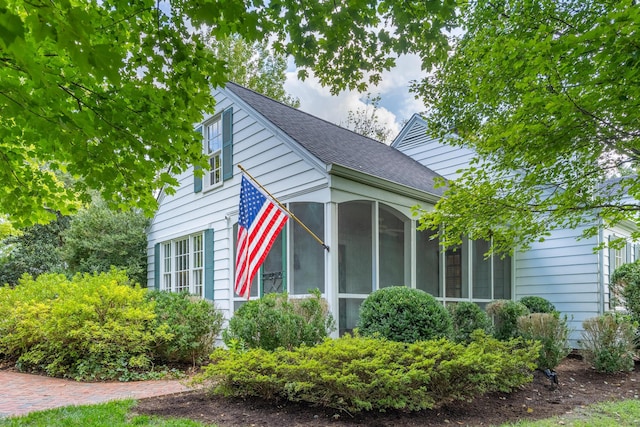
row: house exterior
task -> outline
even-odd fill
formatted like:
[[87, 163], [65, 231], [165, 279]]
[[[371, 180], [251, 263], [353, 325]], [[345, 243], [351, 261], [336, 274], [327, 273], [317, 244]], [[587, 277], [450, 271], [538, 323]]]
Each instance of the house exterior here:
[[[433, 185], [436, 177], [455, 178], [457, 170], [466, 166], [474, 153], [448, 146], [427, 136], [425, 121], [414, 115], [390, 147], [273, 100], [230, 82], [225, 88], [214, 89], [218, 112], [198, 125], [211, 167], [201, 178], [191, 168], [177, 177], [180, 183], [175, 194], [161, 194], [159, 208], [148, 230], [148, 286], [155, 289], [190, 292], [213, 301], [228, 319], [245, 300], [233, 292], [241, 165], [259, 182], [327, 244], [328, 252], [295, 221], [288, 221], [251, 286], [251, 299], [272, 292], [288, 292], [291, 297], [305, 297], [311, 289], [319, 288], [337, 322], [338, 334], [355, 328], [360, 304], [375, 289], [401, 284], [427, 291], [445, 304], [471, 300], [482, 306], [495, 299], [517, 299], [530, 294], [547, 298], [572, 319], [572, 326], [578, 329], [582, 321], [607, 309], [609, 270], [616, 263], [637, 258], [637, 250], [592, 252], [595, 242], [575, 240], [581, 230], [557, 232], [552, 238], [512, 257], [483, 259], [490, 242], [469, 240], [456, 250], [441, 251], [428, 232], [419, 231], [410, 209], [416, 205], [429, 210], [442, 195], [443, 189]], [[630, 232], [621, 228], [602, 231], [601, 239]]]
[[[629, 239], [635, 225], [627, 223], [611, 228], [605, 227], [601, 220], [594, 218], [594, 222], [601, 224], [599, 236], [589, 239], [579, 239], [584, 228], [556, 230], [543, 242], [534, 243], [530, 249], [525, 251], [516, 251], [513, 258], [513, 298], [517, 300], [530, 295], [540, 296], [552, 302], [557, 309], [568, 316], [570, 329], [573, 329], [572, 340], [574, 346], [580, 338], [583, 321], [615, 308], [610, 305], [609, 276], [620, 265], [640, 259], [640, 245], [629, 242], [622, 250], [607, 249], [594, 252], [594, 247], [601, 243], [620, 237]], [[456, 179], [475, 154], [469, 149], [447, 145], [440, 140], [427, 135], [427, 124], [419, 115], [414, 115], [391, 145], [448, 179]]]

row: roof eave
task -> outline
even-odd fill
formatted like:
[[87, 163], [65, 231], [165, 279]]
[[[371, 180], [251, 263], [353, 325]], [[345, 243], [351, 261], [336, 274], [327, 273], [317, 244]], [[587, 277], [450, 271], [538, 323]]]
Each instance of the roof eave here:
[[395, 182], [357, 170], [333, 163], [327, 165], [327, 172], [331, 175], [344, 178], [367, 185], [407, 196], [417, 200], [433, 204], [437, 203], [442, 196], [424, 191], [416, 188]]

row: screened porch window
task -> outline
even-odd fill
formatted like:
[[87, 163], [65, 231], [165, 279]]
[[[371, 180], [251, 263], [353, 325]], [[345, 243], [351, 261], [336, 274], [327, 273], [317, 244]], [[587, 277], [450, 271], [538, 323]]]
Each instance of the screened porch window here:
[[[292, 295], [305, 295], [314, 289], [319, 289], [321, 293], [325, 293], [325, 249], [297, 222], [293, 220], [289, 222], [291, 232], [292, 258], [290, 262], [292, 264], [290, 286]], [[309, 202], [290, 203], [289, 208], [297, 218], [311, 230], [319, 239], [324, 239], [325, 231], [325, 225], [324, 204]]]

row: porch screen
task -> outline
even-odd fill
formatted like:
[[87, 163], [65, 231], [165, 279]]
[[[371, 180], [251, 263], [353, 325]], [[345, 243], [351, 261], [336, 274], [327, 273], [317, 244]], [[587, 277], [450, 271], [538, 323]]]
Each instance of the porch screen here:
[[[325, 252], [322, 246], [301, 226], [295, 221], [290, 221], [291, 239], [293, 246], [293, 256], [291, 274], [292, 294], [303, 295], [314, 289], [319, 289], [321, 293], [325, 293]], [[293, 214], [317, 236], [324, 240], [324, 205], [320, 203], [291, 203], [289, 207]]]

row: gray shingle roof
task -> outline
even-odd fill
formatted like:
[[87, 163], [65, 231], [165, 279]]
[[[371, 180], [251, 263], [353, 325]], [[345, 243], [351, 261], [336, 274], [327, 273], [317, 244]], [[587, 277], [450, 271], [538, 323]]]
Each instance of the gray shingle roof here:
[[328, 165], [338, 165], [436, 195], [442, 195], [443, 188], [434, 188], [434, 178], [441, 176], [438, 174], [396, 149], [377, 141], [331, 123], [274, 100], [233, 83], [229, 83], [225, 87], [321, 161]]

